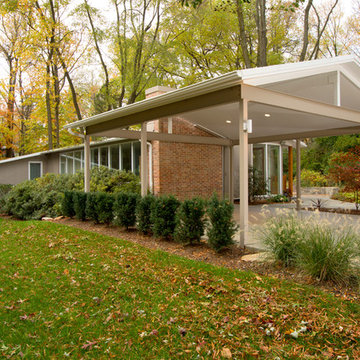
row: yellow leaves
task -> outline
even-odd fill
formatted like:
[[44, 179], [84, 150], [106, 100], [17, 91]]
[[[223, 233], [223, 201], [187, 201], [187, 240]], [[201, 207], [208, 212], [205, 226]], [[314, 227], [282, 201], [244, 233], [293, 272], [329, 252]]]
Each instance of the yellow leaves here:
[[64, 275], [67, 275], [65, 276], [69, 275], [69, 270], [68, 269], [64, 269], [64, 272], [63, 270]]

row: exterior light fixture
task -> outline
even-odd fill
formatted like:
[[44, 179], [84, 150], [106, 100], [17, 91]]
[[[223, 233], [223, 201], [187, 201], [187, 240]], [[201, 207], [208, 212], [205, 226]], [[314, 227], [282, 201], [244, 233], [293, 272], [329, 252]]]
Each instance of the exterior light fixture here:
[[272, 116], [268, 113], [263, 114], [266, 116], [264, 117], [270, 117]]
[[231, 124], [231, 120], [226, 120], [227, 125], [228, 124]]

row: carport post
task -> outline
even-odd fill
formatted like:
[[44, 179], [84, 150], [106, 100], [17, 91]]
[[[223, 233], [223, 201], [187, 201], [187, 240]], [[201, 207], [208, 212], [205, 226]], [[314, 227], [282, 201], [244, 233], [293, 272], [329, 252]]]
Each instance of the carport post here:
[[297, 163], [296, 165], [297, 169], [296, 174], [296, 208], [298, 211], [301, 210], [301, 151], [300, 153], [301, 147], [301, 143], [299, 139], [297, 139], [296, 142], [296, 159]]
[[247, 131], [248, 119], [248, 101], [245, 99], [239, 101], [239, 156], [240, 200], [240, 245], [243, 249], [247, 241], [248, 235], [248, 135]]
[[140, 171], [141, 181], [141, 196], [145, 196], [147, 195], [148, 187], [148, 163], [147, 142], [147, 124], [148, 123], [144, 122], [141, 125], [141, 167]]
[[228, 162], [229, 160], [228, 169], [228, 194], [230, 203], [233, 204], [233, 146], [228, 146], [229, 155]]
[[84, 191], [86, 192], [90, 192], [90, 136], [88, 135], [86, 135], [86, 131], [85, 130], [84, 147]]

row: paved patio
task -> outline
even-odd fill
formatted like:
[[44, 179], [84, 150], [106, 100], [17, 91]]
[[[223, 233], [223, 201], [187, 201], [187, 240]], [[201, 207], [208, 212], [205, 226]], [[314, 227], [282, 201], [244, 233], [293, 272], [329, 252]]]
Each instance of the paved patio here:
[[[248, 248], [259, 251], [265, 250], [256, 232], [260, 229], [262, 225], [270, 219], [277, 217], [279, 213], [295, 211], [296, 207], [295, 201], [291, 203], [262, 205], [249, 205], [249, 228], [250, 230], [248, 242], [245, 244]], [[340, 222], [342, 224], [347, 223], [357, 231], [360, 233], [360, 215], [341, 214], [324, 212], [317, 212], [306, 210], [302, 210], [297, 214], [302, 218], [314, 217], [314, 221], [325, 221], [335, 226]], [[355, 209], [355, 204], [330, 199], [329, 195], [302, 195], [303, 207], [313, 208], [314, 206], [313, 201], [317, 201], [317, 199], [321, 199], [323, 208], [348, 209]], [[238, 223], [239, 219], [239, 205], [235, 204], [234, 214], [234, 218]], [[239, 241], [239, 234], [235, 237], [235, 241]]]

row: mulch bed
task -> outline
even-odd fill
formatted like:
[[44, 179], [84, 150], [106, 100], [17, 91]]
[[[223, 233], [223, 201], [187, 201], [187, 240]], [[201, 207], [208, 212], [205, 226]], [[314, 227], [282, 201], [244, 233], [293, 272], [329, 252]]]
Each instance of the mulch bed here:
[[109, 236], [120, 238], [146, 247], [151, 249], [164, 251], [191, 259], [206, 262], [215, 265], [237, 270], [252, 271], [260, 275], [271, 276], [280, 279], [292, 280], [300, 283], [313, 285], [332, 293], [336, 296], [353, 301], [360, 300], [359, 288], [355, 285], [351, 286], [343, 284], [324, 283], [320, 283], [294, 269], [285, 268], [272, 262], [264, 261], [243, 261], [241, 257], [252, 252], [244, 250], [235, 245], [232, 246], [218, 254], [203, 241], [199, 245], [185, 246], [178, 243], [139, 234], [134, 228], [127, 231], [116, 226], [110, 225], [95, 224], [89, 221], [84, 222], [74, 219], [64, 218], [60, 218], [51, 221], [58, 223]]

